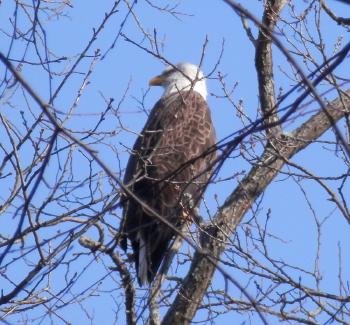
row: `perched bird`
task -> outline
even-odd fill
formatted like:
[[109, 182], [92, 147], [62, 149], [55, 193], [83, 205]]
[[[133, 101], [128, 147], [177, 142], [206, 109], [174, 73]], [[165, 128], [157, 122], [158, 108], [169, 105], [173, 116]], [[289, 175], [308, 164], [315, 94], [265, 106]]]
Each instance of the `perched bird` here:
[[127, 196], [123, 201], [123, 217], [121, 229], [121, 245], [123, 249], [127, 250], [127, 239], [130, 240], [134, 254], [137, 277], [140, 285], [150, 283], [154, 278], [162, 262], [175, 235], [175, 231], [163, 223], [147, 209], [146, 205], [152, 209], [179, 229], [187, 222], [191, 222], [194, 216], [194, 212], [207, 185], [216, 155], [215, 150], [216, 137], [209, 108], [206, 101], [207, 91], [204, 76], [197, 66], [189, 63], [181, 63], [174, 66], [169, 66], [159, 75], [150, 80], [149, 85], [154, 86], [161, 86], [165, 89], [163, 95], [153, 108], [141, 133], [135, 143], [126, 168], [124, 183], [145, 205], [139, 203], [134, 198]]

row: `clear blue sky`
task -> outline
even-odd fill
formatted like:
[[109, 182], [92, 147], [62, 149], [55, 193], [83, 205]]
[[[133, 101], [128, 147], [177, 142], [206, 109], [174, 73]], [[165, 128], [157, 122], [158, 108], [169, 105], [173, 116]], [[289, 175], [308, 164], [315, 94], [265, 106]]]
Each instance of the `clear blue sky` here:
[[[138, 22], [144, 30], [151, 34], [156, 30], [159, 41], [164, 43], [163, 54], [166, 59], [174, 63], [184, 61], [199, 63], [204, 42], [208, 40], [202, 69], [207, 73], [213, 69], [219, 57], [222, 42], [224, 41], [224, 52], [217, 70], [212, 77], [217, 77], [219, 72], [225, 75], [228, 88], [232, 88], [237, 83], [232, 98], [236, 105], [242, 98], [245, 112], [251, 119], [255, 119], [259, 103], [256, 75], [254, 64], [254, 48], [243, 29], [239, 17], [221, 1], [201, 1], [190, 0], [181, 2], [177, 10], [186, 14], [176, 18], [159, 12], [142, 1], [138, 1], [134, 9], [138, 19], [129, 16], [122, 30], [128, 37], [146, 47], [150, 45], [143, 37]], [[268, 239], [270, 256], [277, 260], [283, 260], [294, 266], [313, 270], [317, 249], [316, 214], [318, 222], [323, 222], [320, 251], [320, 272], [322, 276], [320, 287], [330, 291], [338, 289], [338, 242], [342, 247], [343, 261], [350, 261], [350, 251], [348, 243], [350, 232], [349, 226], [322, 189], [315, 182], [303, 180], [304, 194], [297, 184], [298, 176], [288, 178], [281, 174], [266, 191], [258, 215], [258, 220], [264, 225], [266, 215], [270, 209], [270, 231], [274, 236]], [[103, 97], [114, 98], [116, 103], [122, 98], [128, 85], [129, 89], [120, 107], [120, 116], [125, 128], [138, 133], [146, 120], [146, 114], [141, 110], [139, 102], [148, 89], [148, 80], [163, 70], [164, 65], [156, 58], [119, 37], [115, 47], [108, 52], [104, 59], [96, 64], [88, 86], [75, 111], [76, 116], [66, 125], [75, 131], [85, 130], [94, 125], [99, 115], [106, 107]], [[74, 56], [81, 52], [91, 37], [93, 28], [97, 26], [113, 3], [109, 1], [77, 1], [67, 12], [67, 17], [56, 20], [54, 16], [45, 23], [49, 48], [58, 56]], [[238, 119], [235, 107], [226, 100], [216, 97], [224, 95], [217, 80], [211, 78], [207, 84], [210, 95], [208, 99], [219, 140], [243, 127], [242, 122]], [[111, 273], [101, 283], [100, 289], [110, 292], [86, 301], [82, 304], [94, 317], [94, 324], [111, 324], [119, 303], [123, 309], [123, 301], [112, 278], [119, 275]], [[332, 152], [322, 149], [321, 144], [316, 144], [297, 155], [293, 161], [319, 176], [340, 175], [346, 172], [344, 166]], [[72, 288], [72, 293], [81, 292], [104, 277], [112, 263], [106, 258], [97, 263], [90, 255], [80, 257], [79, 263], [73, 265], [79, 277], [78, 284]], [[100, 37], [88, 53], [92, 54], [98, 48], [104, 54], [114, 40], [127, 11], [124, 3], [119, 12], [106, 26]], [[210, 187], [205, 199], [213, 215], [216, 210], [215, 194], [218, 202], [222, 203], [238, 182], [236, 178], [230, 181], [220, 182]], [[34, 66], [24, 66], [22, 74], [44, 99], [49, 99], [47, 75]], [[63, 89], [54, 106], [62, 112], [68, 111], [82, 81], [81, 75], [76, 74]], [[108, 140], [119, 149], [121, 167], [125, 166], [128, 156], [124, 148], [132, 146], [135, 136], [125, 131]], [[219, 176], [223, 178], [241, 172], [249, 170], [250, 166], [241, 156], [227, 160]], [[347, 42], [350, 37], [323, 16], [328, 54], [332, 54], [334, 43], [341, 34]], [[285, 76], [282, 70], [291, 71], [282, 55], [276, 51], [276, 89], [288, 90], [291, 83]], [[93, 145], [113, 171], [119, 172], [119, 163], [108, 146]], [[75, 304], [57, 312], [74, 324], [79, 324], [84, 311]], [[3, 30], [10, 30], [8, 18], [13, 14], [13, 5], [9, 2], [0, 4], [0, 25]], [[232, 312], [217, 319], [217, 324], [232, 323], [239, 324], [248, 320], [247, 315]], [[145, 108], [150, 109], [161, 95], [162, 89], [154, 88], [144, 98]], [[18, 99], [16, 108], [5, 106], [1, 108], [2, 112], [16, 121], [24, 99]], [[260, 18], [262, 11], [262, 1], [248, 1], [249, 8]], [[20, 59], [25, 51], [20, 44], [16, 44], [10, 57]], [[4, 35], [0, 33], [0, 50], [7, 54], [9, 44]], [[78, 175], [88, 172], [84, 159], [74, 167]], [[232, 275], [245, 286], [247, 278], [241, 271], [235, 271]], [[251, 224], [243, 224], [251, 217], [247, 215], [239, 232], [240, 236], [248, 229], [256, 231]], [[106, 130], [117, 128], [115, 116], [103, 124]], [[348, 79], [349, 64], [344, 64], [336, 73]], [[216, 289], [225, 290], [220, 274], [215, 276]], [[345, 279], [349, 281], [350, 265], [345, 262], [342, 269]], [[42, 309], [28, 312], [23, 318], [41, 315], [46, 311]], [[303, 116], [286, 126], [291, 131], [303, 121]], [[10, 270], [13, 281], [21, 279], [21, 270]], [[92, 59], [85, 59], [79, 67], [82, 72], [86, 71]], [[62, 273], [53, 273], [52, 282], [56, 281], [59, 289]], [[334, 9], [344, 12], [346, 6], [329, 1]], [[288, 269], [289, 273], [297, 280], [300, 275], [297, 269]], [[302, 281], [314, 287], [315, 283], [303, 274]], [[8, 220], [0, 220], [1, 229], [9, 229]], [[36, 58], [32, 48], [26, 55], [26, 59]], [[15, 323], [23, 316], [17, 315], [8, 321]], [[322, 140], [335, 140], [329, 132]], [[254, 295], [255, 285], [251, 284], [247, 290]], [[77, 242], [74, 246], [77, 252], [83, 251]], [[57, 78], [53, 82], [53, 90], [61, 79]], [[313, 103], [307, 112], [318, 107]], [[261, 151], [261, 146], [257, 143], [256, 152]], [[252, 324], [258, 324], [259, 320], [253, 318]], [[61, 323], [55, 317], [53, 324]], [[257, 259], [263, 258], [256, 251]], [[304, 8], [307, 4], [303, 2], [300, 6]], [[202, 319], [200, 312], [196, 320]], [[44, 324], [50, 323], [46, 318]], [[256, 31], [251, 23], [255, 36]], [[322, 58], [316, 57], [320, 63]], [[313, 205], [310, 209], [308, 201]]]

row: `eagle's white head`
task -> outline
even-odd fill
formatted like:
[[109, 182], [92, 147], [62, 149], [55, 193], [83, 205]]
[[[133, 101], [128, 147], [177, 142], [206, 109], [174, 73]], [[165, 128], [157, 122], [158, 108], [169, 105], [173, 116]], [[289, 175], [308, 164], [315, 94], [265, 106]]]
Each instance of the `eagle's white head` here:
[[183, 90], [190, 90], [192, 89], [197, 92], [206, 100], [207, 92], [204, 74], [196, 65], [188, 63], [180, 63], [173, 66], [169, 66], [159, 75], [150, 80], [149, 83], [150, 86], [161, 86], [165, 89], [162, 97], [165, 97], [173, 93], [176, 93]]

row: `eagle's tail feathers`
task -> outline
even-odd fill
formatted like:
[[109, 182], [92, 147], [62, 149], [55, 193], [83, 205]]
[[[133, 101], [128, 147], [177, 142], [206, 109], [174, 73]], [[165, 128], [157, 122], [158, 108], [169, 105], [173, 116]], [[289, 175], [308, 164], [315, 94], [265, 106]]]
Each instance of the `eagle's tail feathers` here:
[[142, 232], [138, 232], [137, 237], [137, 239], [139, 243], [139, 261], [137, 273], [138, 273], [138, 278], [141, 285], [144, 285], [148, 283], [148, 265], [147, 250], [146, 243], [141, 233]]

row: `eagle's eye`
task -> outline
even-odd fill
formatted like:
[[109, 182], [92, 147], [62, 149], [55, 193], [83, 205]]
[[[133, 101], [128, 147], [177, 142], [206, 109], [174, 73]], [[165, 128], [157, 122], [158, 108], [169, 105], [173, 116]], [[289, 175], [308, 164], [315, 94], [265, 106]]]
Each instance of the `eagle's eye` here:
[[171, 69], [163, 71], [162, 76], [167, 77], [173, 73], [174, 71], [175, 73], [175, 69], [171, 68]]

